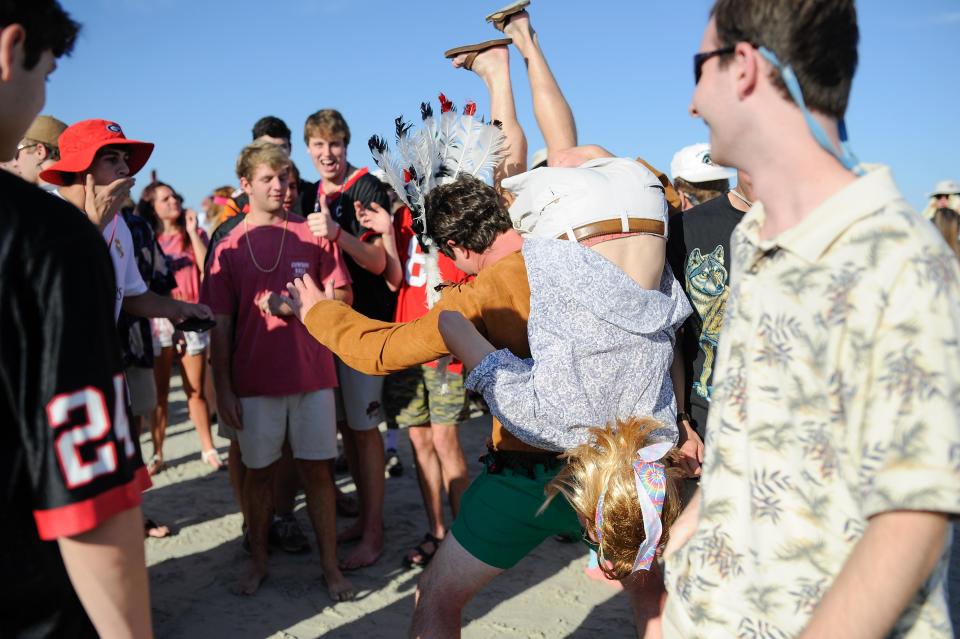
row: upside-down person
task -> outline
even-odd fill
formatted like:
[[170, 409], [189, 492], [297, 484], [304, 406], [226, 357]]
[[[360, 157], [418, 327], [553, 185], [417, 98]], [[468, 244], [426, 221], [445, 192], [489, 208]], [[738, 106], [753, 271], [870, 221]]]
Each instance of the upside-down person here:
[[[449, 354], [438, 328], [438, 318], [443, 310], [459, 310], [496, 346], [509, 349], [517, 358], [530, 358], [527, 328], [531, 296], [522, 237], [516, 232], [496, 190], [475, 177], [496, 164], [496, 151], [481, 145], [445, 162], [444, 132], [454, 126], [475, 127], [475, 140], [496, 139], [497, 127], [475, 122], [473, 105], [468, 105], [462, 117], [445, 107], [438, 119], [425, 109], [423, 128], [415, 134], [405, 131], [400, 144], [416, 144], [430, 139], [439, 140], [439, 166], [423, 166], [406, 171], [411, 180], [406, 183], [391, 155], [385, 154], [382, 145], [372, 144], [375, 156], [415, 211], [422, 211], [416, 222], [423, 243], [447, 254], [463, 272], [478, 275], [474, 281], [458, 287], [445, 287], [431, 311], [418, 320], [403, 325], [368, 320], [342, 305], [319, 302], [318, 290], [305, 278], [290, 287], [301, 317], [313, 335], [358, 369], [381, 375]], [[453, 636], [459, 633], [460, 611], [468, 600], [493, 577], [512, 566], [547, 537], [562, 533], [581, 534], [580, 519], [565, 500], [555, 500], [538, 515], [546, 486], [564, 465], [557, 452], [522, 441], [495, 420], [486, 468], [465, 493], [458, 518], [420, 581], [413, 634], [425, 636]], [[660, 284], [662, 252], [653, 286]], [[491, 159], [485, 166], [478, 157]]]

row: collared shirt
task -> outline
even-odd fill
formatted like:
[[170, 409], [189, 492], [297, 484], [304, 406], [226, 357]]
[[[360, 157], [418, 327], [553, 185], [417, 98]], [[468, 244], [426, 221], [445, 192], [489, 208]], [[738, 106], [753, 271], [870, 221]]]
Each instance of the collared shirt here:
[[[734, 232], [730, 303], [720, 339], [708, 431], [698, 527], [691, 540], [667, 561], [668, 600], [664, 622], [664, 637], [797, 636], [831, 585], [874, 515], [899, 510], [960, 513], [960, 267], [934, 227], [907, 206], [887, 169], [877, 169], [839, 191], [792, 228], [772, 240], [760, 240], [765, 215], [762, 205], [755, 205]], [[946, 553], [899, 620], [892, 637], [952, 637], [944, 593]]]

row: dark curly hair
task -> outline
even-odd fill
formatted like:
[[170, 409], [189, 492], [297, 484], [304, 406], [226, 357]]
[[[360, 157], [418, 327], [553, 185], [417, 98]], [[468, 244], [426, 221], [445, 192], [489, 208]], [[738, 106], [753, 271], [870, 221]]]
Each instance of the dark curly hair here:
[[425, 201], [425, 213], [427, 233], [443, 253], [450, 256], [448, 242], [477, 253], [484, 253], [499, 235], [513, 227], [508, 214], [501, 205], [496, 190], [475, 177], [466, 174], [458, 177], [454, 182], [434, 188], [428, 194]]
[[36, 66], [43, 52], [49, 50], [56, 59], [72, 51], [80, 26], [60, 6], [55, 0], [0, 0], [0, 29], [15, 24], [20, 24], [26, 32], [24, 68], [29, 71]]

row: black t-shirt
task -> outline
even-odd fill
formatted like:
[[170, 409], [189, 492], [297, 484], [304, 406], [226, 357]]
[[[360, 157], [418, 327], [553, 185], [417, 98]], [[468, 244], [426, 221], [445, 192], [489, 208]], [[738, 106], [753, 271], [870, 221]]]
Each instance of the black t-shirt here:
[[729, 203], [729, 195], [725, 194], [671, 218], [667, 251], [667, 258], [676, 277], [683, 287], [694, 310], [684, 325], [681, 345], [686, 371], [686, 411], [690, 412], [699, 435], [704, 438], [710, 398], [713, 388], [713, 370], [721, 324], [725, 315], [731, 262], [730, 249], [730, 238], [734, 228], [741, 220], [744, 214]]
[[[364, 205], [375, 202], [389, 212], [390, 202], [385, 186], [377, 179], [361, 168], [360, 174], [347, 182], [342, 196], [337, 193], [332, 194], [335, 198], [329, 205], [331, 215], [344, 231], [364, 240], [371, 239], [376, 236], [357, 221], [354, 203], [358, 201]], [[393, 321], [396, 304], [396, 294], [390, 291], [382, 275], [371, 273], [356, 263], [345, 251], [341, 251], [353, 281], [353, 308], [360, 313], [372, 319], [389, 322]], [[305, 216], [315, 211], [319, 182], [307, 186], [301, 194], [301, 209]]]
[[96, 637], [94, 629], [71, 586], [55, 539], [91, 530], [117, 513], [140, 504], [140, 490], [149, 484], [139, 451], [130, 433], [118, 339], [114, 319], [115, 275], [106, 244], [93, 225], [75, 207], [6, 172], [0, 171], [0, 427], [0, 489], [3, 493], [0, 533], [0, 634], [5, 637]]

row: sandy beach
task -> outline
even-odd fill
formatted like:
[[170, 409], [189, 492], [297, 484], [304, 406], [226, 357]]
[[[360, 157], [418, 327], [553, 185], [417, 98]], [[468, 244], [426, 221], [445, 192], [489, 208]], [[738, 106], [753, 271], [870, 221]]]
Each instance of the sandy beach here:
[[[426, 526], [406, 431], [400, 431], [399, 448], [405, 471], [401, 477], [387, 479], [385, 513], [387, 542], [378, 564], [349, 574], [359, 594], [356, 601], [332, 605], [320, 576], [319, 558], [300, 494], [296, 513], [303, 530], [311, 537], [312, 553], [297, 556], [275, 551], [270, 556], [270, 576], [255, 596], [247, 598], [230, 593], [245, 558], [240, 541], [241, 518], [230, 489], [227, 471], [213, 471], [200, 460], [198, 439], [186, 416], [185, 398], [175, 377], [170, 400], [170, 426], [165, 447], [166, 469], [154, 478], [154, 488], [145, 495], [144, 510], [151, 517], [170, 526], [175, 535], [165, 539], [150, 539], [146, 543], [155, 633], [158, 637], [203, 639], [260, 637], [307, 638], [323, 636], [339, 638], [374, 639], [406, 636], [419, 569], [406, 569], [402, 564], [403, 554], [423, 536]], [[622, 592], [585, 576], [586, 546], [547, 540], [520, 564], [491, 583], [465, 610], [463, 637], [472, 638], [633, 637], [630, 606]], [[462, 441], [472, 475], [476, 474], [490, 428], [489, 417], [481, 417], [461, 425]], [[338, 476], [338, 482], [345, 492], [355, 491], [349, 476]], [[145, 458], [153, 451], [148, 435], [141, 439]], [[219, 438], [215, 441], [225, 455], [227, 441]], [[344, 528], [353, 520], [339, 519], [338, 526]], [[341, 558], [352, 546], [342, 545]]]

